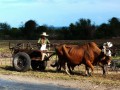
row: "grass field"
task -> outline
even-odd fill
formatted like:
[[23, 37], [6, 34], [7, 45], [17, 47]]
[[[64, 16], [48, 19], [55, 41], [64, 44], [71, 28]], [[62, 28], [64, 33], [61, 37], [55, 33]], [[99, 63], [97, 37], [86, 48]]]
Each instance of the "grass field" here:
[[[25, 72], [19, 72], [15, 71], [13, 67], [12, 66], [12, 58], [8, 58], [7, 56], [10, 56], [9, 43], [9, 41], [5, 41], [1, 41], [0, 44], [0, 55], [4, 54], [7, 57], [3, 58], [0, 58], [0, 74], [5, 75], [13, 75], [18, 76], [16, 75], [23, 76], [27, 76], [31, 77], [44, 78], [52, 79], [63, 80], [73, 80], [84, 81], [86, 80], [92, 83], [94, 83], [98, 85], [101, 84], [109, 86], [112, 86], [110, 85], [117, 87], [115, 86], [120, 86], [120, 72], [110, 71], [108, 71], [108, 75], [105, 77], [102, 76], [102, 73], [100, 68], [97, 69], [95, 66], [95, 72], [93, 76], [92, 77], [88, 77], [84, 76], [84, 72], [85, 70], [84, 65], [82, 65], [78, 67], [75, 68], [75, 72], [74, 72], [75, 74], [70, 76], [66, 74], [64, 70], [63, 69], [60, 73], [56, 72], [55, 68], [50, 67], [50, 63], [53, 61], [49, 61], [48, 64], [48, 65], [45, 71], [43, 72], [37, 71], [33, 71], [31, 68], [29, 71]], [[18, 42], [27, 42], [25, 41], [10, 41], [11, 42], [17, 43]], [[115, 58], [120, 59], [119, 55], [118, 57], [112, 57]], [[58, 41], [57, 42], [53, 41], [51, 42], [57, 43]], [[75, 42], [73, 42], [73, 41], [72, 40], [70, 44]], [[119, 45], [118, 41], [116, 44], [117, 45]], [[37, 42], [35, 41], [30, 41], [33, 42]], [[79, 42], [80, 42], [84, 42], [83, 41], [79, 41]], [[63, 44], [63, 41], [59, 41], [62, 42]], [[100, 44], [100, 41], [96, 41], [99, 42]], [[76, 40], [75, 44], [77, 41]], [[85, 42], [86, 42], [88, 41], [84, 41]], [[101, 43], [103, 42], [102, 40]]]

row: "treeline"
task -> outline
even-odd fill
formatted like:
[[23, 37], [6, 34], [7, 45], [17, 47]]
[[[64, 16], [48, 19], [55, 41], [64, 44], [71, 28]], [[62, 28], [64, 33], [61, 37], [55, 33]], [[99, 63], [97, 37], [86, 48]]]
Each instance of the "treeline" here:
[[23, 25], [18, 28], [14, 27], [11, 27], [9, 24], [5, 23], [0, 23], [0, 39], [4, 39], [5, 40], [9, 39], [16, 40], [24, 40], [22, 39], [31, 40], [35, 40], [39, 38], [41, 33], [43, 32], [47, 32], [49, 35], [49, 39], [58, 40], [79, 40], [98, 39], [102, 39], [116, 37], [120, 37], [120, 19], [115, 17], [114, 17], [109, 20], [108, 19], [108, 23], [104, 23], [98, 26], [93, 24], [92, 24], [90, 19], [79, 19], [76, 23], [72, 23], [67, 27], [58, 27], [43, 25], [39, 25], [33, 20], [29, 20]]

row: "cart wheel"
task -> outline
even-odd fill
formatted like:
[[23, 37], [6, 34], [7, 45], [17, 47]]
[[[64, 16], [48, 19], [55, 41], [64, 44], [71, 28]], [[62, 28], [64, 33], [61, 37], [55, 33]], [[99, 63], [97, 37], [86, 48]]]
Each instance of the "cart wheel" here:
[[18, 71], [26, 71], [30, 69], [31, 61], [31, 60], [28, 54], [27, 54], [23, 52], [20, 52], [16, 54], [13, 58], [13, 67]]
[[31, 66], [33, 70], [37, 70], [39, 65], [39, 61], [32, 60], [31, 62]]
[[44, 71], [45, 70], [47, 65], [47, 61], [40, 61], [39, 64], [39, 69], [40, 71]]

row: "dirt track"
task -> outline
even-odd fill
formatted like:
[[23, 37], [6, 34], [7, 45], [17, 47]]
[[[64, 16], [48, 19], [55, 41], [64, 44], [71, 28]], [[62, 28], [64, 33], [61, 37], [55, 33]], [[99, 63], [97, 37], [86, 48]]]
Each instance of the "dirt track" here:
[[77, 88], [84, 90], [120, 90], [120, 87], [113, 87], [115, 86], [108, 87], [101, 84], [99, 84], [97, 85], [90, 82], [85, 80], [86, 81], [71, 80], [59, 80], [45, 79], [39, 79], [41, 78], [37, 79], [39, 78], [24, 76], [26, 77], [21, 76], [17, 76], [13, 75], [15, 76], [11, 75], [0, 75], [0, 78], [3, 79], [7, 80], [20, 82], [24, 83], [28, 83], [41, 84], [50, 84], [62, 86], [66, 87]]

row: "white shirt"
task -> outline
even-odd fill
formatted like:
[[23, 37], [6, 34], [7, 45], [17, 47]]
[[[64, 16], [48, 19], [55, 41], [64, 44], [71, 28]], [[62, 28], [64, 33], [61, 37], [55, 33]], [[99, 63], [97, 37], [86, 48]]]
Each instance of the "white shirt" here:
[[41, 48], [39, 49], [42, 50], [48, 50], [46, 48], [46, 44], [42, 44]]

